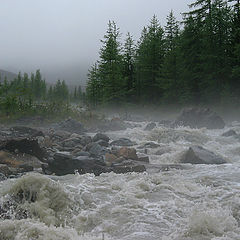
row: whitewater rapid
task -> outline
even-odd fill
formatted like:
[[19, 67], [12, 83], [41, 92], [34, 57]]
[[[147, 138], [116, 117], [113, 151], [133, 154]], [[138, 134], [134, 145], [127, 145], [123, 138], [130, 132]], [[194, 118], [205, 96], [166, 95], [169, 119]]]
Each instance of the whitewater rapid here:
[[[149, 141], [159, 145], [157, 148], [148, 148], [147, 153], [150, 157], [150, 163], [157, 164], [177, 164], [182, 154], [190, 145], [199, 145], [220, 155], [228, 162], [223, 165], [195, 165], [187, 164], [183, 170], [173, 169], [157, 173], [135, 173], [119, 174], [109, 173], [96, 176], [89, 174], [82, 175], [76, 174], [59, 177], [42, 175], [35, 173], [30, 173], [18, 179], [10, 179], [0, 182], [0, 203], [7, 202], [14, 202], [16, 207], [9, 210], [10, 214], [9, 219], [0, 220], [0, 240], [87, 240], [97, 239], [145, 240], [223, 240], [240, 240], [240, 139], [233, 137], [224, 137], [220, 135], [231, 128], [240, 134], [240, 123], [235, 122], [221, 130], [193, 129], [182, 127], [173, 129], [164, 127], [160, 125], [151, 131], [143, 131], [147, 123], [130, 123], [136, 127], [122, 131], [105, 133], [113, 140], [124, 137], [136, 142], [137, 153], [145, 152], [143, 145]], [[26, 219], [20, 219], [23, 211]], [[19, 191], [22, 195], [19, 201]]]

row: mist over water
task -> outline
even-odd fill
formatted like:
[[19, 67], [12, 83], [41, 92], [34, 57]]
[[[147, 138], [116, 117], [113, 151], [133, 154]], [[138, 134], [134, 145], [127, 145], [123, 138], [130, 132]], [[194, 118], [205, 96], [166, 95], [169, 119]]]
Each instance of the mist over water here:
[[[148, 122], [130, 122], [136, 126], [120, 132], [106, 132], [113, 140], [122, 137], [127, 137], [136, 142], [136, 147], [139, 154], [144, 150], [140, 147], [149, 141], [160, 145], [156, 148], [147, 148], [151, 163], [158, 164], [168, 163], [166, 164], [178, 163], [181, 156], [188, 147], [197, 144], [222, 156], [229, 163], [221, 165], [197, 165], [185, 164], [184, 170], [171, 169], [157, 173], [138, 173], [116, 174], [112, 173], [102, 174], [97, 177], [91, 174], [80, 175], [78, 174], [59, 177], [55, 176], [44, 176], [33, 172], [18, 179], [10, 179], [0, 182], [0, 188], [1, 202], [8, 201], [17, 203], [17, 209], [12, 209], [12, 214], [10, 219], [0, 221], [0, 239], [7, 240], [42, 239], [58, 239], [62, 240], [73, 239], [110, 239], [137, 240], [141, 239], [186, 240], [219, 240], [240, 239], [240, 161], [239, 157], [240, 149], [240, 142], [238, 138], [220, 136], [224, 132], [232, 128], [240, 134], [240, 125], [236, 123], [228, 126], [221, 130], [193, 129], [186, 127], [168, 128], [158, 124], [156, 128], [151, 131], [143, 131]], [[26, 219], [22, 219], [17, 212], [23, 212]]]

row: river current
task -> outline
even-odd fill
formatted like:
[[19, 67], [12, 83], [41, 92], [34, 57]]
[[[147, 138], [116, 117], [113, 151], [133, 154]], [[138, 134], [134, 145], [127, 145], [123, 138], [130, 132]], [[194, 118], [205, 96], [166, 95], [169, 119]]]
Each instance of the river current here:
[[[166, 171], [156, 172], [117, 174], [112, 173], [102, 174], [97, 177], [91, 174], [80, 175], [76, 174], [59, 177], [42, 175], [37, 173], [30, 173], [17, 179], [10, 179], [0, 182], [0, 202], [13, 202], [20, 190], [23, 195], [23, 200], [17, 203], [17, 207], [9, 207], [10, 219], [0, 220], [0, 240], [7, 240], [99, 240], [158, 240], [240, 240], [240, 139], [236, 137], [224, 137], [220, 135], [231, 128], [240, 134], [240, 123], [235, 122], [221, 130], [191, 129], [187, 127], [167, 128], [160, 125], [151, 131], [143, 131], [148, 122], [141, 123], [135, 123], [135, 127], [122, 131], [105, 133], [113, 140], [124, 137], [136, 142], [137, 153], [143, 152], [142, 145], [150, 141], [160, 145], [156, 148], [148, 148], [147, 153], [150, 157], [150, 164], [177, 164], [182, 154], [190, 145], [199, 145], [222, 156], [229, 163], [221, 165], [197, 165], [185, 164], [184, 169], [166, 169]], [[19, 217], [23, 211], [26, 219]]]

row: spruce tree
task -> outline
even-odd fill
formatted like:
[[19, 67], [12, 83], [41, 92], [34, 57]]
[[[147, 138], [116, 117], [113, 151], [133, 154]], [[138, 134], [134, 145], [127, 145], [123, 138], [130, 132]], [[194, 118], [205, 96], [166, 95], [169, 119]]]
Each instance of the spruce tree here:
[[160, 69], [159, 77], [158, 82], [159, 86], [163, 93], [163, 100], [168, 103], [176, 103], [179, 99], [179, 87], [180, 89], [179, 82], [179, 63], [178, 65], [179, 57], [179, 26], [177, 21], [174, 15], [172, 10], [169, 15], [168, 17], [167, 15], [167, 24], [165, 28], [165, 48], [166, 52], [163, 63]]
[[104, 36], [104, 39], [101, 41], [103, 45], [100, 50], [100, 58], [98, 66], [99, 71], [99, 75], [102, 87], [102, 98], [103, 102], [110, 103], [116, 103], [120, 102], [124, 99], [125, 93], [124, 85], [124, 80], [122, 72], [122, 66], [121, 45], [119, 40], [120, 36], [119, 30], [115, 22], [109, 20], [107, 32]]
[[135, 95], [135, 87], [136, 87], [134, 74], [135, 74], [134, 70], [134, 66], [135, 48], [134, 41], [132, 37], [128, 31], [127, 36], [127, 37], [124, 44], [123, 57], [123, 66], [124, 66], [123, 70], [123, 74], [125, 79], [126, 85], [126, 92], [128, 99], [129, 100], [133, 100], [133, 99]]
[[[136, 68], [137, 74], [136, 72], [138, 92], [140, 100], [151, 102], [155, 102], [160, 97], [159, 92], [157, 80], [158, 78], [160, 68], [163, 62], [165, 52], [164, 51], [164, 32], [155, 14], [150, 22], [149, 26], [143, 29], [141, 37], [137, 47], [136, 56]], [[151, 98], [148, 97], [151, 96]]]

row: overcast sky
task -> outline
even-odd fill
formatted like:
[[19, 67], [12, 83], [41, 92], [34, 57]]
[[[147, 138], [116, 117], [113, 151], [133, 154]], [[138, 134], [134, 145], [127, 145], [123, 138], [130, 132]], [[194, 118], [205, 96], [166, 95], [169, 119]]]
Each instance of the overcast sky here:
[[139, 38], [142, 28], [147, 25], [154, 14], [156, 14], [162, 26], [164, 26], [166, 17], [172, 8], [178, 20], [181, 18], [180, 13], [188, 10], [187, 4], [191, 3], [191, 0], [0, 0], [0, 69], [16, 72], [20, 71], [25, 72], [30, 72], [40, 68], [47, 81], [54, 81], [58, 78], [63, 79], [68, 83], [85, 81], [87, 69], [98, 59], [98, 53], [101, 45], [100, 40], [106, 32], [107, 24], [109, 20], [114, 20], [120, 29], [123, 39], [128, 31], [133, 35], [136, 40]]

